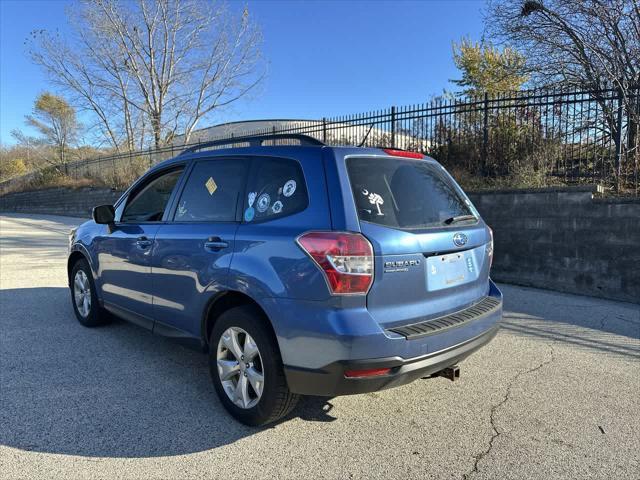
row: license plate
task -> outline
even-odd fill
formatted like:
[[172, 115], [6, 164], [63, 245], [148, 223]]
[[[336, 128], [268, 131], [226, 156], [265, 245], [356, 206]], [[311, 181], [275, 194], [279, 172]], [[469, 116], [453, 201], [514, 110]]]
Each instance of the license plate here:
[[472, 280], [475, 268], [472, 257], [469, 252], [455, 253], [430, 257], [427, 260], [427, 281], [428, 289], [432, 291], [452, 287]]

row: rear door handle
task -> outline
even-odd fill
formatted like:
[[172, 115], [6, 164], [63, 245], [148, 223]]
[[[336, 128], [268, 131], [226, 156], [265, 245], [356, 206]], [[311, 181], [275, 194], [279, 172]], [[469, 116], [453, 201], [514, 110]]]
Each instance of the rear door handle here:
[[214, 251], [218, 251], [225, 248], [229, 246], [228, 242], [224, 241], [218, 237], [211, 237], [206, 240], [203, 247], [207, 250]]
[[152, 245], [152, 240], [149, 239], [145, 236], [142, 236], [137, 238], [136, 243], [140, 248], [146, 248]]

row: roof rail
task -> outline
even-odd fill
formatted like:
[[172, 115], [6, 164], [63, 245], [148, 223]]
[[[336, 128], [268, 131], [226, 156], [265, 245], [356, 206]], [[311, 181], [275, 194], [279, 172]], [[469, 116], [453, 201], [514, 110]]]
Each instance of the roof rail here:
[[266, 141], [287, 140], [291, 139], [300, 141], [301, 146], [325, 146], [326, 144], [315, 138], [307, 135], [299, 134], [267, 134], [263, 135], [256, 135], [242, 136], [206, 142], [201, 143], [188, 148], [182, 151], [178, 156], [189, 154], [206, 148], [224, 145], [231, 145], [239, 143], [249, 143], [249, 147], [261, 146]]

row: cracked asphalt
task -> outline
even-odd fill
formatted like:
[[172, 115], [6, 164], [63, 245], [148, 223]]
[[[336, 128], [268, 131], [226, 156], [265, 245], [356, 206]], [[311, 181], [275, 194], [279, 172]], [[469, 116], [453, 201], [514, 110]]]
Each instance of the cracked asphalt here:
[[66, 234], [79, 221], [73, 218], [8, 214], [0, 217], [0, 473], [2, 479], [27, 478], [329, 478], [546, 479], [567, 478], [638, 479], [640, 475], [640, 306], [504, 285], [505, 309], [503, 328], [494, 341], [461, 364], [461, 379], [454, 383], [440, 377], [373, 394], [328, 399], [306, 398], [287, 420], [265, 429], [252, 429], [236, 423], [223, 410], [210, 383], [205, 357], [122, 321], [94, 330], [82, 328], [74, 318], [65, 282]]

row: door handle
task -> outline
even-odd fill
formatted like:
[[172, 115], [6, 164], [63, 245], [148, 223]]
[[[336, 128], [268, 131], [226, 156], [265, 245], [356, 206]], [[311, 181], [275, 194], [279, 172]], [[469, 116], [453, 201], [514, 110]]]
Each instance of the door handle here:
[[152, 244], [152, 240], [148, 239], [146, 236], [142, 236], [137, 238], [136, 243], [138, 247], [142, 248], [146, 248], [150, 246]]
[[229, 246], [228, 242], [224, 241], [219, 237], [209, 237], [204, 244], [204, 249], [212, 251], [218, 251], [225, 248]]

